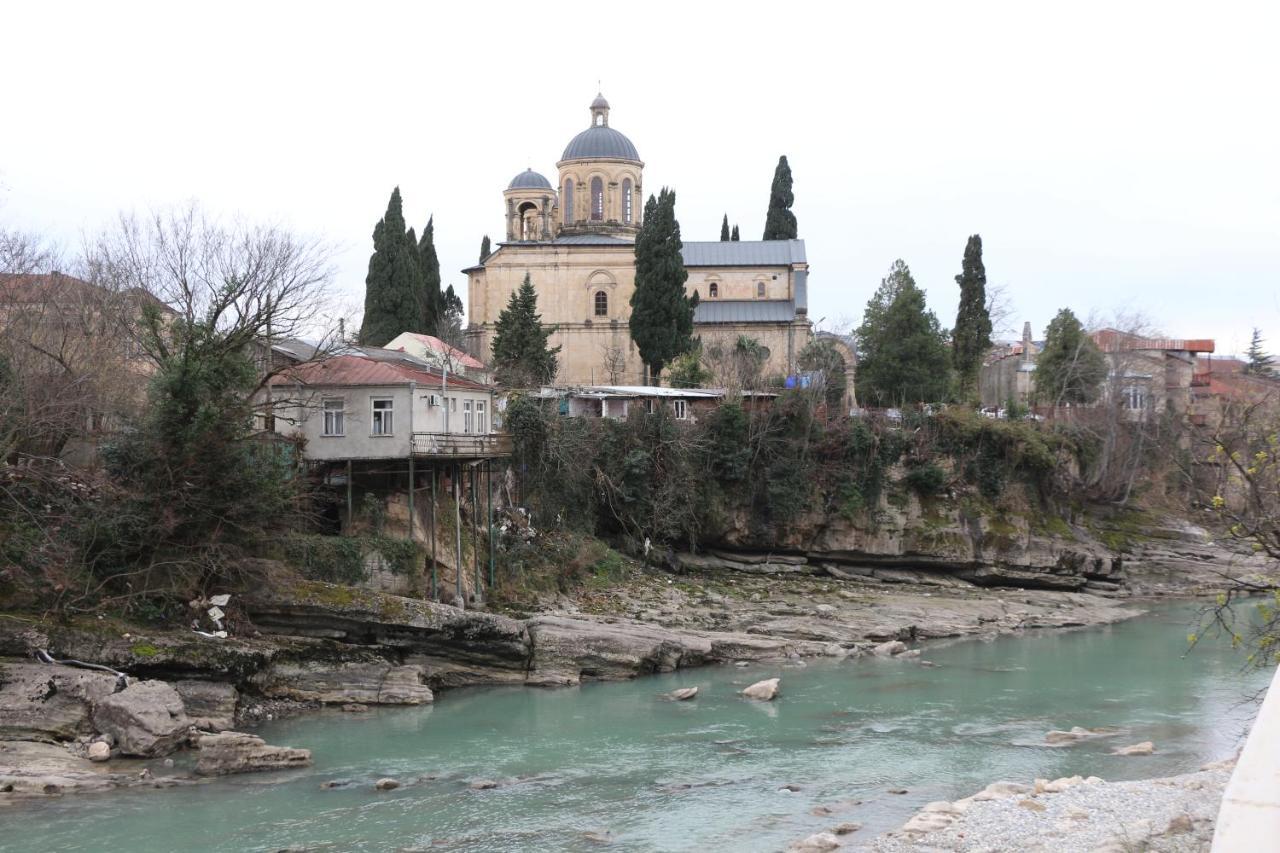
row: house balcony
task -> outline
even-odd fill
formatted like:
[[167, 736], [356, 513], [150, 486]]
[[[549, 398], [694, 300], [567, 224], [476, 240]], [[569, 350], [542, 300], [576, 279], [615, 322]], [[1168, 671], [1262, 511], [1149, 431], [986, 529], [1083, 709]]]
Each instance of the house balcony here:
[[513, 448], [512, 437], [507, 433], [479, 434], [414, 432], [411, 439], [412, 454], [416, 457], [434, 459], [478, 459], [510, 456]]

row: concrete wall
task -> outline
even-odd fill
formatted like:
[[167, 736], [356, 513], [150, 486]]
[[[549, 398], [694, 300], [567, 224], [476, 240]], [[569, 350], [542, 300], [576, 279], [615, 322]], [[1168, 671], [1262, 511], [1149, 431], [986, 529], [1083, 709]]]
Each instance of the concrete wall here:
[[1275, 850], [1280, 843], [1280, 669], [1278, 669], [1227, 786], [1217, 818], [1211, 853], [1246, 853], [1250, 851]]

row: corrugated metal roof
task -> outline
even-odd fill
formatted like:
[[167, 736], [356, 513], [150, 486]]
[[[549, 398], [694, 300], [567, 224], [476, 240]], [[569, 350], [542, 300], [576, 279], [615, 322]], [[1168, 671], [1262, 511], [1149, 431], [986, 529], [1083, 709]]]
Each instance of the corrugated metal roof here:
[[[439, 387], [442, 380], [442, 372], [425, 368], [415, 368], [406, 364], [373, 360], [364, 356], [340, 355], [321, 361], [298, 365], [279, 374], [272, 380], [272, 385], [340, 386], [387, 386], [406, 385], [412, 381], [426, 387]], [[450, 373], [447, 379], [447, 387], [467, 390], [488, 391], [489, 387]]]
[[774, 241], [702, 241], [684, 242], [682, 251], [685, 267], [713, 266], [717, 267], [740, 266], [789, 266], [796, 263], [807, 263], [804, 240], [778, 240]]
[[1211, 339], [1186, 339], [1148, 338], [1108, 328], [1104, 328], [1090, 333], [1091, 337], [1099, 348], [1106, 352], [1142, 350], [1154, 350], [1213, 353], [1215, 349], [1215, 342]]
[[717, 323], [787, 322], [794, 321], [796, 317], [796, 304], [789, 300], [740, 300], [702, 299], [695, 309], [694, 322], [706, 324]]

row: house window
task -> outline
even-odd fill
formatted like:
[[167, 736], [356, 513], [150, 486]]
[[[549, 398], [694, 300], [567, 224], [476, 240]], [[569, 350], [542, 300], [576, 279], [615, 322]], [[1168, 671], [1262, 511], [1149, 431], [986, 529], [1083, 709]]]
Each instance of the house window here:
[[338, 437], [345, 435], [344, 420], [344, 401], [340, 399], [328, 399], [323, 401], [323, 436]]
[[684, 400], [674, 400], [674, 410], [676, 419], [687, 419], [687, 402]]
[[766, 285], [764, 281], [758, 281], [757, 284], [757, 292], [756, 294], [757, 298], [764, 298], [766, 294]]
[[468, 400], [463, 400], [463, 432], [469, 434], [473, 432], [473, 424], [472, 401]]
[[591, 194], [591, 219], [594, 221], [603, 221], [604, 215], [603, 183], [601, 177], [596, 177], [591, 180], [590, 188]]
[[476, 401], [475, 406], [476, 434], [486, 435], [488, 432], [486, 414], [486, 403], [482, 401]]
[[372, 400], [371, 436], [391, 436], [393, 432], [393, 400], [388, 398], [382, 398]]
[[1122, 392], [1121, 399], [1122, 406], [1127, 409], [1134, 410], [1144, 410], [1146, 407], [1146, 390], [1143, 386], [1135, 385], [1124, 387]]
[[595, 293], [594, 300], [594, 314], [598, 317], [604, 317], [608, 315], [608, 296], [606, 292], [602, 290]]
[[623, 198], [623, 222], [629, 224], [632, 222], [632, 183], [630, 179], [624, 179], [622, 186]]
[[718, 298], [719, 294], [718, 287], [718, 283], [712, 281], [709, 285], [709, 294], [710, 298]]
[[574, 190], [572, 178], [565, 181], [562, 201], [563, 209], [563, 221], [565, 225], [571, 225], [574, 220], [573, 212]]

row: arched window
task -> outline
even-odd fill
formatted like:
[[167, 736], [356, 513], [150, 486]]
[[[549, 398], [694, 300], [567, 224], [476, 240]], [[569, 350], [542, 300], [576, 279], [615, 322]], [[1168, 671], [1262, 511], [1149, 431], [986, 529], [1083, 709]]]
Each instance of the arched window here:
[[571, 225], [574, 221], [573, 205], [574, 197], [574, 189], [572, 177], [565, 181], [562, 201], [563, 217], [563, 221], [565, 225]]
[[719, 294], [718, 289], [718, 284], [715, 282], [711, 282], [709, 285], [709, 294], [710, 298], [718, 298]]
[[758, 281], [757, 284], [757, 298], [764, 298], [766, 294], [766, 286], [764, 281]]
[[632, 221], [632, 181], [628, 178], [622, 182], [623, 204], [623, 222], [629, 225]]
[[604, 204], [603, 183], [601, 177], [594, 177], [591, 181], [590, 189], [591, 193], [591, 213], [590, 218], [594, 221], [603, 221], [604, 217]]
[[594, 314], [598, 317], [604, 317], [608, 316], [608, 296], [605, 291], [601, 290], [595, 293], [594, 298]]

